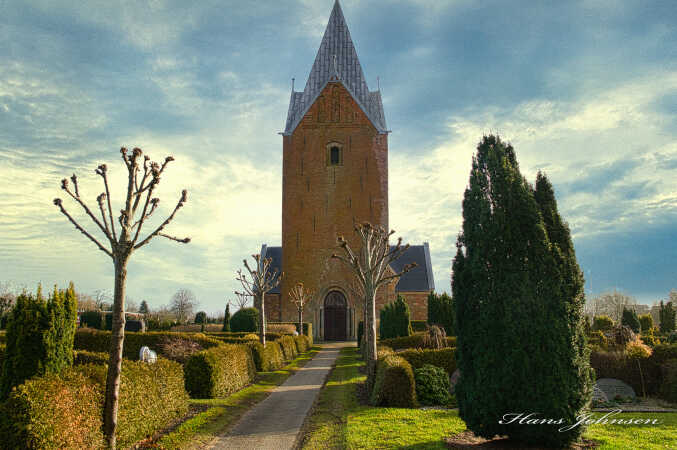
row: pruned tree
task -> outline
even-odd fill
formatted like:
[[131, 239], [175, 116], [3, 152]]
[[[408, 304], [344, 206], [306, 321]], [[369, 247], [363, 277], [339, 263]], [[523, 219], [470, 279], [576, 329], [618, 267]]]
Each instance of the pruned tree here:
[[239, 292], [235, 291], [236, 299], [236, 304], [238, 305], [238, 309], [242, 309], [246, 307], [248, 302], [249, 295], [243, 292]]
[[290, 292], [291, 300], [295, 305], [297, 309], [298, 313], [299, 329], [299, 334], [303, 336], [303, 311], [306, 304], [311, 300], [313, 296], [313, 292], [309, 289], [305, 289], [302, 282], [298, 282]]
[[357, 254], [341, 235], [337, 239], [339, 247], [344, 251], [345, 256], [335, 254], [331, 256], [341, 261], [351, 269], [356, 277], [359, 291], [364, 294], [365, 321], [365, 354], [367, 365], [367, 380], [369, 393], [373, 384], [377, 359], [376, 338], [376, 295], [379, 288], [398, 279], [402, 275], [415, 267], [416, 263], [406, 264], [401, 272], [387, 271], [391, 263], [396, 260], [409, 248], [409, 244], [402, 246], [402, 237], [398, 238], [397, 244], [391, 248], [389, 244], [389, 237], [395, 233], [394, 229], [389, 233], [380, 227], [375, 227], [367, 222], [356, 225], [355, 230], [360, 240], [361, 246]]
[[[105, 191], [96, 197], [100, 218], [90, 209], [80, 195], [77, 178], [75, 174], [70, 178], [72, 189], [68, 179], [62, 179], [61, 187], [84, 211], [92, 220], [108, 242], [107, 246], [82, 226], [66, 211], [60, 198], [56, 198], [53, 202], [75, 227], [96, 245], [98, 249], [113, 259], [115, 276], [114, 285], [112, 334], [106, 386], [104, 413], [104, 432], [107, 446], [113, 450], [116, 446], [117, 413], [119, 402], [119, 392], [125, 320], [125, 307], [124, 303], [126, 286], [127, 266], [132, 253], [150, 242], [153, 237], [160, 236], [179, 243], [189, 243], [189, 238], [180, 239], [164, 233], [164, 229], [174, 218], [179, 209], [183, 207], [187, 199], [187, 191], [183, 190], [179, 199], [171, 214], [158, 226], [144, 238], [140, 240], [141, 228], [156, 210], [160, 200], [153, 194], [167, 165], [174, 160], [171, 156], [166, 157], [162, 164], [151, 162], [148, 156], [143, 156], [140, 148], [134, 148], [130, 155], [124, 146], [120, 151], [122, 159], [128, 171], [127, 186], [124, 206], [116, 220], [111, 203], [107, 166], [103, 164], [98, 166], [94, 173], [102, 177]], [[116, 222], [121, 229], [116, 230]], [[137, 218], [139, 208], [141, 213]]]
[[170, 309], [175, 315], [179, 323], [185, 323], [192, 314], [193, 309], [197, 306], [196, 298], [193, 292], [188, 289], [180, 289], [173, 295]]
[[243, 260], [244, 266], [249, 273], [250, 279], [240, 270], [238, 270], [236, 280], [240, 282], [243, 287], [244, 292], [236, 292], [238, 298], [245, 295], [253, 297], [254, 301], [254, 307], [258, 309], [259, 313], [259, 331], [260, 341], [265, 347], [265, 332], [266, 324], [264, 307], [265, 305], [265, 294], [280, 284], [283, 274], [276, 269], [271, 273], [269, 273], [269, 268], [273, 258], [261, 258], [261, 254], [252, 255], [256, 263], [255, 269], [251, 268], [246, 260]]

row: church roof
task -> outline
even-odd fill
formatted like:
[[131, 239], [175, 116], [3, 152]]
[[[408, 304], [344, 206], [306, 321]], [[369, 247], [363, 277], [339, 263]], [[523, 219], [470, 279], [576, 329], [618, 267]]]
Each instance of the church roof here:
[[329, 81], [338, 81], [344, 85], [378, 131], [383, 133], [387, 132], [380, 91], [369, 91], [364, 75], [339, 2], [336, 0], [326, 29], [305, 87], [303, 91], [299, 92], [292, 91], [284, 135], [291, 134]]
[[[401, 276], [396, 286], [396, 292], [429, 291], [434, 290], [434, 280], [430, 257], [429, 245], [426, 241], [423, 245], [413, 245], [396, 260], [391, 264], [391, 268], [397, 272], [401, 271], [404, 266], [411, 263], [416, 262], [417, 266], [408, 272]], [[270, 247], [264, 244], [261, 250], [261, 254], [263, 258], [273, 258], [269, 269], [272, 273], [276, 268], [281, 274], [282, 270], [282, 247]], [[280, 294], [279, 286], [268, 292], [271, 293]]]

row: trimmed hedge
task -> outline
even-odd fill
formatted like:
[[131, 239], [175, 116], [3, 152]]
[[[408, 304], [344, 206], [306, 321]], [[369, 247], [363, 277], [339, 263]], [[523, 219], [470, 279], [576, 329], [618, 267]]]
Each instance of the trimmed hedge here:
[[[303, 334], [310, 337], [311, 341], [311, 345], [312, 343], [313, 334], [312, 323], [308, 322], [303, 322]], [[295, 326], [296, 327], [296, 331], [300, 333], [298, 322], [267, 322], [268, 325], [277, 324], [291, 324]]]
[[[0, 406], [0, 439], [7, 448], [50, 449], [104, 448], [102, 429], [102, 412], [104, 400], [106, 366], [88, 364], [64, 370], [60, 375], [50, 375], [34, 378], [16, 388], [5, 403]], [[125, 448], [165, 427], [178, 418], [184, 416], [188, 409], [188, 396], [183, 386], [182, 370], [180, 364], [164, 359], [160, 359], [154, 364], [129, 361], [123, 361], [118, 418], [117, 441], [120, 448]]]
[[295, 336], [293, 337], [297, 347], [297, 351], [299, 354], [302, 353], [309, 351], [312, 345], [311, 340], [308, 336], [304, 335], [298, 335], [300, 336]]
[[[640, 359], [630, 358], [623, 352], [613, 351], [609, 352], [605, 351], [592, 351], [590, 357], [590, 365], [595, 371], [596, 379], [607, 378], [616, 378], [621, 380], [630, 385], [638, 395], [642, 395], [642, 381], [648, 394], [657, 392], [660, 384], [660, 366], [656, 367], [649, 357]], [[640, 365], [642, 369], [640, 372]]]
[[[397, 350], [409, 348], [423, 348], [424, 333], [417, 333], [410, 336], [379, 340], [379, 344], [382, 344]], [[456, 336], [447, 337], [447, 345], [450, 347], [455, 347], [456, 343]]]
[[[162, 356], [161, 343], [164, 338], [178, 338], [195, 341], [205, 349], [211, 348], [221, 344], [218, 340], [200, 333], [156, 332], [137, 333], [131, 332], [126, 332], [124, 340], [123, 357], [132, 360], [138, 360], [141, 347], [147, 346], [158, 354], [158, 356]], [[75, 350], [85, 350], [93, 352], [110, 352], [110, 347], [111, 331], [105, 331], [84, 329], [76, 330], [74, 346]]]
[[423, 332], [427, 330], [427, 321], [423, 320], [412, 320], [410, 322], [413, 332]]
[[185, 385], [186, 389], [192, 398], [222, 398], [239, 390], [252, 382], [256, 374], [256, 368], [250, 345], [224, 344], [195, 354], [189, 358], [184, 367]]
[[257, 332], [258, 328], [259, 313], [258, 309], [251, 307], [238, 310], [231, 318], [230, 323], [232, 332]]
[[373, 390], [370, 398], [372, 405], [377, 406], [409, 407], [413, 407], [417, 406], [415, 381], [413, 371], [411, 365], [403, 358], [394, 354], [385, 356], [383, 359], [378, 360]]
[[416, 349], [406, 350], [402, 352], [398, 352], [397, 355], [407, 360], [415, 370], [421, 368], [425, 365], [428, 364], [444, 369], [450, 377], [456, 369], [455, 348], [444, 348], [439, 350], [431, 349]]
[[420, 403], [426, 405], [445, 405], [449, 403], [450, 397], [450, 380], [449, 375], [443, 368], [428, 364], [414, 370], [417, 398]]
[[281, 369], [285, 364], [284, 357], [280, 343], [273, 341], [267, 341], [264, 349], [263, 345], [258, 341], [250, 341], [246, 344], [250, 346], [255, 365], [257, 371], [271, 371]]
[[295, 340], [292, 336], [286, 335], [276, 340], [282, 348], [285, 360], [290, 361], [297, 357], [297, 349]]
[[75, 366], [87, 364], [95, 364], [100, 365], [107, 364], [109, 360], [109, 354], [104, 352], [92, 352], [84, 350], [74, 351], [73, 365]]
[[669, 359], [661, 365], [662, 377], [662, 382], [660, 392], [661, 397], [666, 400], [673, 403], [677, 403], [677, 359]]

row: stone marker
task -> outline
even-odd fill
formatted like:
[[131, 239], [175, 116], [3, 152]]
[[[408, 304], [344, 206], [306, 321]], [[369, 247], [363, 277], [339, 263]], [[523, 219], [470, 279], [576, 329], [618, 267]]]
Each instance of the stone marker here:
[[614, 401], [617, 396], [622, 396], [620, 397], [635, 399], [636, 395], [632, 387], [618, 379], [608, 378], [598, 379], [594, 387], [601, 390], [608, 400]]
[[606, 403], [608, 403], [609, 400], [604, 392], [596, 385], [593, 388], [592, 398], [593, 402]]
[[457, 384], [460, 377], [460, 370], [456, 369], [452, 374], [450, 377], [450, 393], [454, 394], [455, 390], [455, 385]]

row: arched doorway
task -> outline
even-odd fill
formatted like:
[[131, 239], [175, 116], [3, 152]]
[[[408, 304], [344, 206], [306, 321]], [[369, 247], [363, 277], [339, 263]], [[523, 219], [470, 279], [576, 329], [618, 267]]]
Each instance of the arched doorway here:
[[324, 340], [335, 341], [342, 341], [347, 339], [347, 302], [345, 297], [340, 291], [332, 291], [327, 294], [324, 303]]

